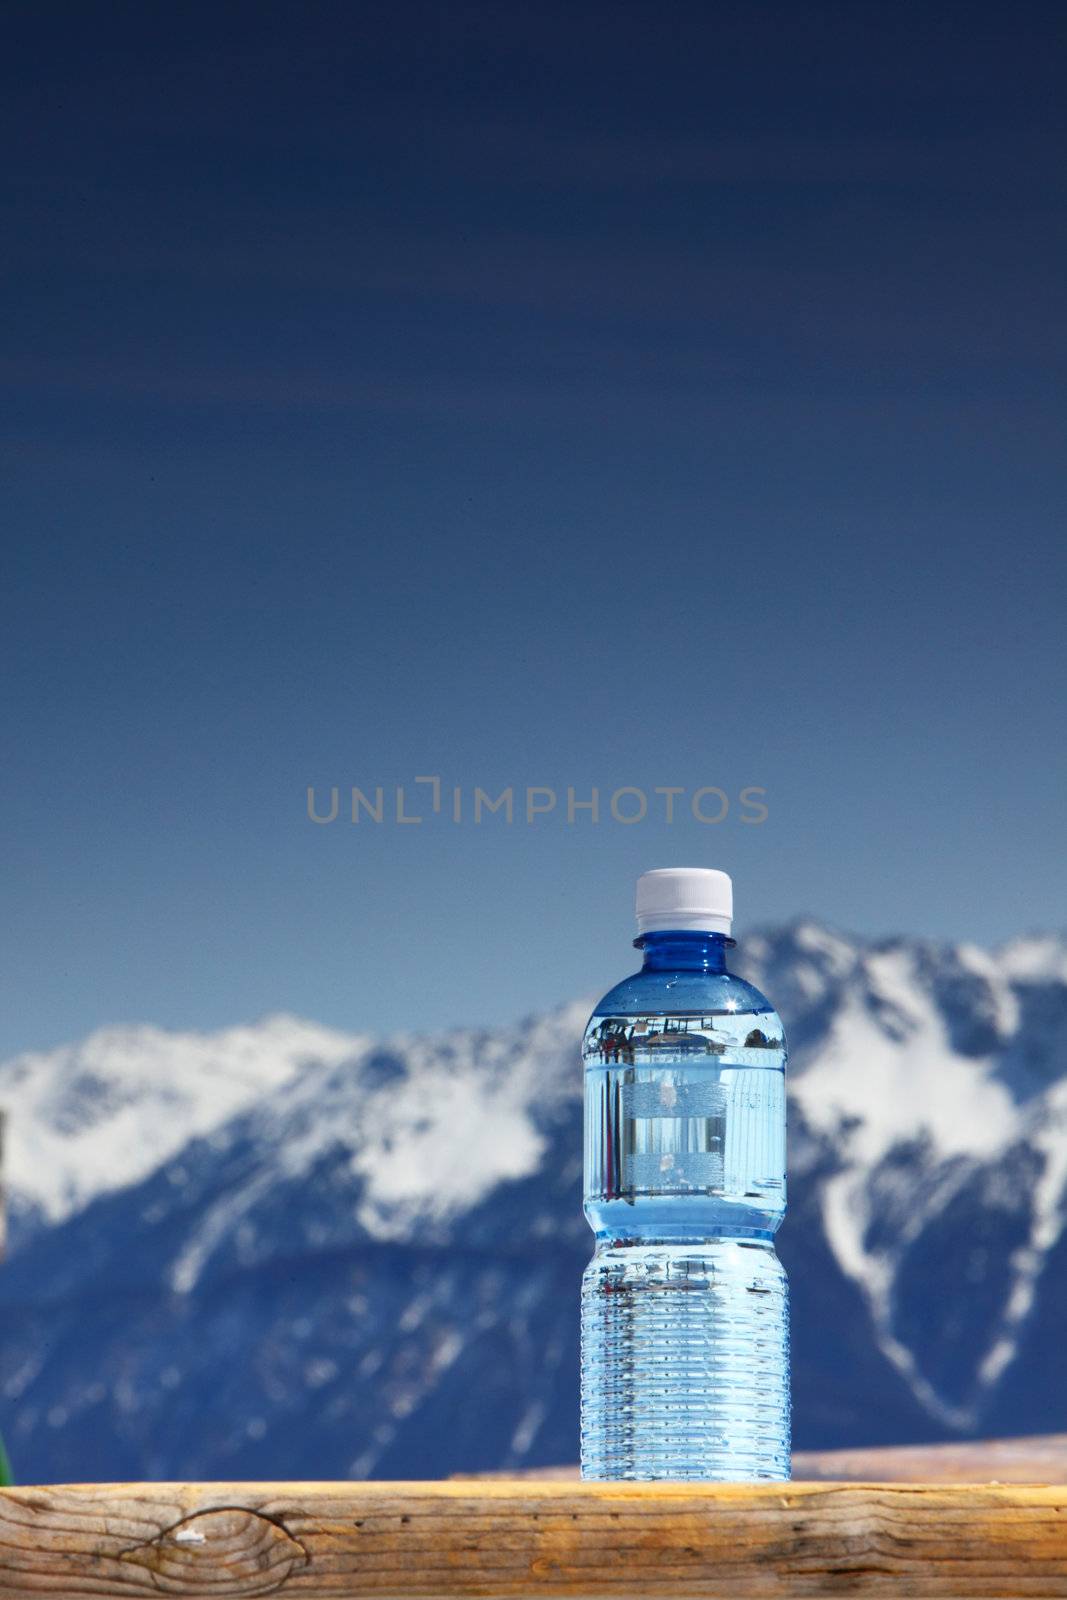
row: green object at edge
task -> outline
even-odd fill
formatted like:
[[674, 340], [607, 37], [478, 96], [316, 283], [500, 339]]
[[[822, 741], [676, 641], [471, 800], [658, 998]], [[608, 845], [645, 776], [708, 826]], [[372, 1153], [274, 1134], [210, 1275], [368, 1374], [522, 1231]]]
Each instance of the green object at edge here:
[[13, 1484], [13, 1479], [9, 1461], [4, 1448], [2, 1437], [0, 1437], [0, 1486], [9, 1486]]

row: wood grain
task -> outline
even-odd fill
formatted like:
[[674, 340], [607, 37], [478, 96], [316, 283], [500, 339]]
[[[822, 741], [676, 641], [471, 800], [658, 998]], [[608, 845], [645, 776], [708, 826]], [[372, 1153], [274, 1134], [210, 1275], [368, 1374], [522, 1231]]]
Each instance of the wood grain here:
[[0, 1492], [0, 1595], [7, 1600], [94, 1596], [246, 1597], [281, 1594], [306, 1597], [541, 1596], [686, 1597], [922, 1596], [931, 1599], [1067, 1595], [1067, 1487], [799, 1483], [755, 1486], [581, 1485], [508, 1481], [495, 1483], [116, 1485], [23, 1488]]

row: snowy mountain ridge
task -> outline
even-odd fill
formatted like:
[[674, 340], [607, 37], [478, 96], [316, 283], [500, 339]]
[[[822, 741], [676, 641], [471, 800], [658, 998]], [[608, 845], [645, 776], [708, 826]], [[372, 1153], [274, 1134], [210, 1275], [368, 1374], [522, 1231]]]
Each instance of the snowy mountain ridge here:
[[368, 1041], [292, 1017], [271, 1016], [258, 1023], [232, 1027], [213, 1034], [170, 1032], [147, 1024], [98, 1029], [81, 1042], [46, 1051], [26, 1052], [0, 1063], [0, 1106], [8, 1112], [12, 1126], [6, 1153], [8, 1186], [17, 1197], [36, 1206], [50, 1223], [60, 1222], [98, 1195], [139, 1181], [193, 1137], [208, 1135], [261, 1096], [292, 1082], [307, 1061], [338, 1063], [359, 1053]]
[[[816, 954], [839, 984], [833, 1016], [814, 1047], [802, 1047], [795, 1056], [792, 1094], [808, 1127], [836, 1146], [842, 1167], [822, 1188], [822, 1221], [839, 1265], [865, 1292], [881, 1347], [931, 1413], [962, 1430], [975, 1425], [977, 1406], [946, 1403], [926, 1380], [893, 1328], [893, 1273], [902, 1251], [982, 1167], [1022, 1142], [1041, 1159], [1041, 1174], [1033, 1185], [1029, 1237], [1010, 1257], [1010, 1283], [1003, 1310], [977, 1374], [980, 1390], [993, 1384], [1016, 1353], [1018, 1332], [1033, 1303], [1035, 1284], [1047, 1254], [1061, 1237], [1067, 1213], [1067, 1076], [1054, 1077], [1042, 1091], [1025, 1099], [1003, 1070], [1022, 1029], [1024, 992], [1038, 983], [1067, 983], [1064, 941], [1046, 938], [1017, 940], [993, 953], [966, 944], [946, 951], [902, 943], [859, 951], [821, 930], [801, 926], [795, 942]], [[898, 1229], [890, 1242], [877, 1233], [878, 1214], [889, 1196], [872, 1178], [883, 1172], [894, 1151], [911, 1147], [912, 1156]], [[971, 1036], [962, 1040], [942, 1002], [952, 992], [965, 996]], [[1067, 1032], [1061, 1027], [1052, 1068], [1067, 1075]], [[821, 991], [804, 967], [797, 976], [813, 996]], [[764, 948], [758, 940], [751, 956], [757, 965]]]
[[[252, 1295], [239, 1336], [263, 1357], [317, 1340], [323, 1347], [299, 1379], [267, 1382], [262, 1432], [247, 1437], [237, 1413], [195, 1471], [222, 1476], [243, 1459], [254, 1474], [285, 1410], [324, 1397], [319, 1444], [375, 1414], [362, 1448], [338, 1458], [333, 1470], [412, 1471], [405, 1450], [437, 1448], [457, 1466], [571, 1458], [575, 1277], [592, 1246], [580, 1209], [580, 1033], [589, 1008], [583, 1001], [509, 1028], [379, 1040], [282, 1015], [207, 1035], [128, 1026], [0, 1063], [0, 1104], [10, 1115], [7, 1176], [14, 1208], [10, 1262], [0, 1275], [0, 1302], [69, 1304], [72, 1320], [112, 1284], [144, 1297], [145, 1338], [174, 1339], [188, 1318], [232, 1324], [234, 1294]], [[865, 943], [804, 922], [747, 938], [737, 966], [775, 1000], [790, 1037], [790, 1214], [780, 1240], [793, 1285], [799, 1442], [843, 1443], [991, 1430], [1003, 1412], [1048, 1415], [1050, 1393], [1067, 1393], [1050, 1371], [1067, 1249], [1067, 939], [1042, 935], [989, 951], [909, 939]], [[89, 1390], [78, 1386], [78, 1348], [42, 1366], [15, 1319], [0, 1369], [21, 1372], [17, 1399], [55, 1383], [64, 1397], [41, 1415], [81, 1416]], [[483, 1411], [463, 1443], [447, 1419], [463, 1381], [482, 1389], [490, 1373], [498, 1440]], [[294, 1270], [314, 1284], [306, 1298], [320, 1309], [289, 1315], [265, 1289]], [[101, 1326], [100, 1365], [141, 1363], [134, 1329]], [[133, 1452], [157, 1400], [147, 1377], [121, 1415]], [[174, 1346], [191, 1417], [198, 1381], [219, 1392], [209, 1347], [198, 1378]], [[186, 1457], [153, 1462], [151, 1475], [193, 1475]]]

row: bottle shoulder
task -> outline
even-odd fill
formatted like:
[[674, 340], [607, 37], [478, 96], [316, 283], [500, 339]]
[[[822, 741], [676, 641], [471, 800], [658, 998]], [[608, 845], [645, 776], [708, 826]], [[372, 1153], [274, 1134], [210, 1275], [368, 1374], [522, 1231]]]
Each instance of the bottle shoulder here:
[[766, 1014], [777, 1017], [774, 1006], [755, 986], [731, 973], [698, 973], [690, 971], [648, 970], [641, 969], [622, 980], [606, 993], [594, 1008], [590, 1020], [611, 1016], [677, 1013], [691, 1011], [717, 1011]]

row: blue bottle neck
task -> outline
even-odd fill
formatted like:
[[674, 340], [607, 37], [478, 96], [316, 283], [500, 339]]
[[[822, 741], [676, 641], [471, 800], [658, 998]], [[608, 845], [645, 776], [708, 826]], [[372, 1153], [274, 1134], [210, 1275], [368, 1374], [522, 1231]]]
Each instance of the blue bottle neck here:
[[666, 930], [645, 933], [633, 942], [643, 951], [643, 971], [689, 971], [707, 974], [726, 973], [726, 952], [735, 942], [725, 934], [696, 930]]

